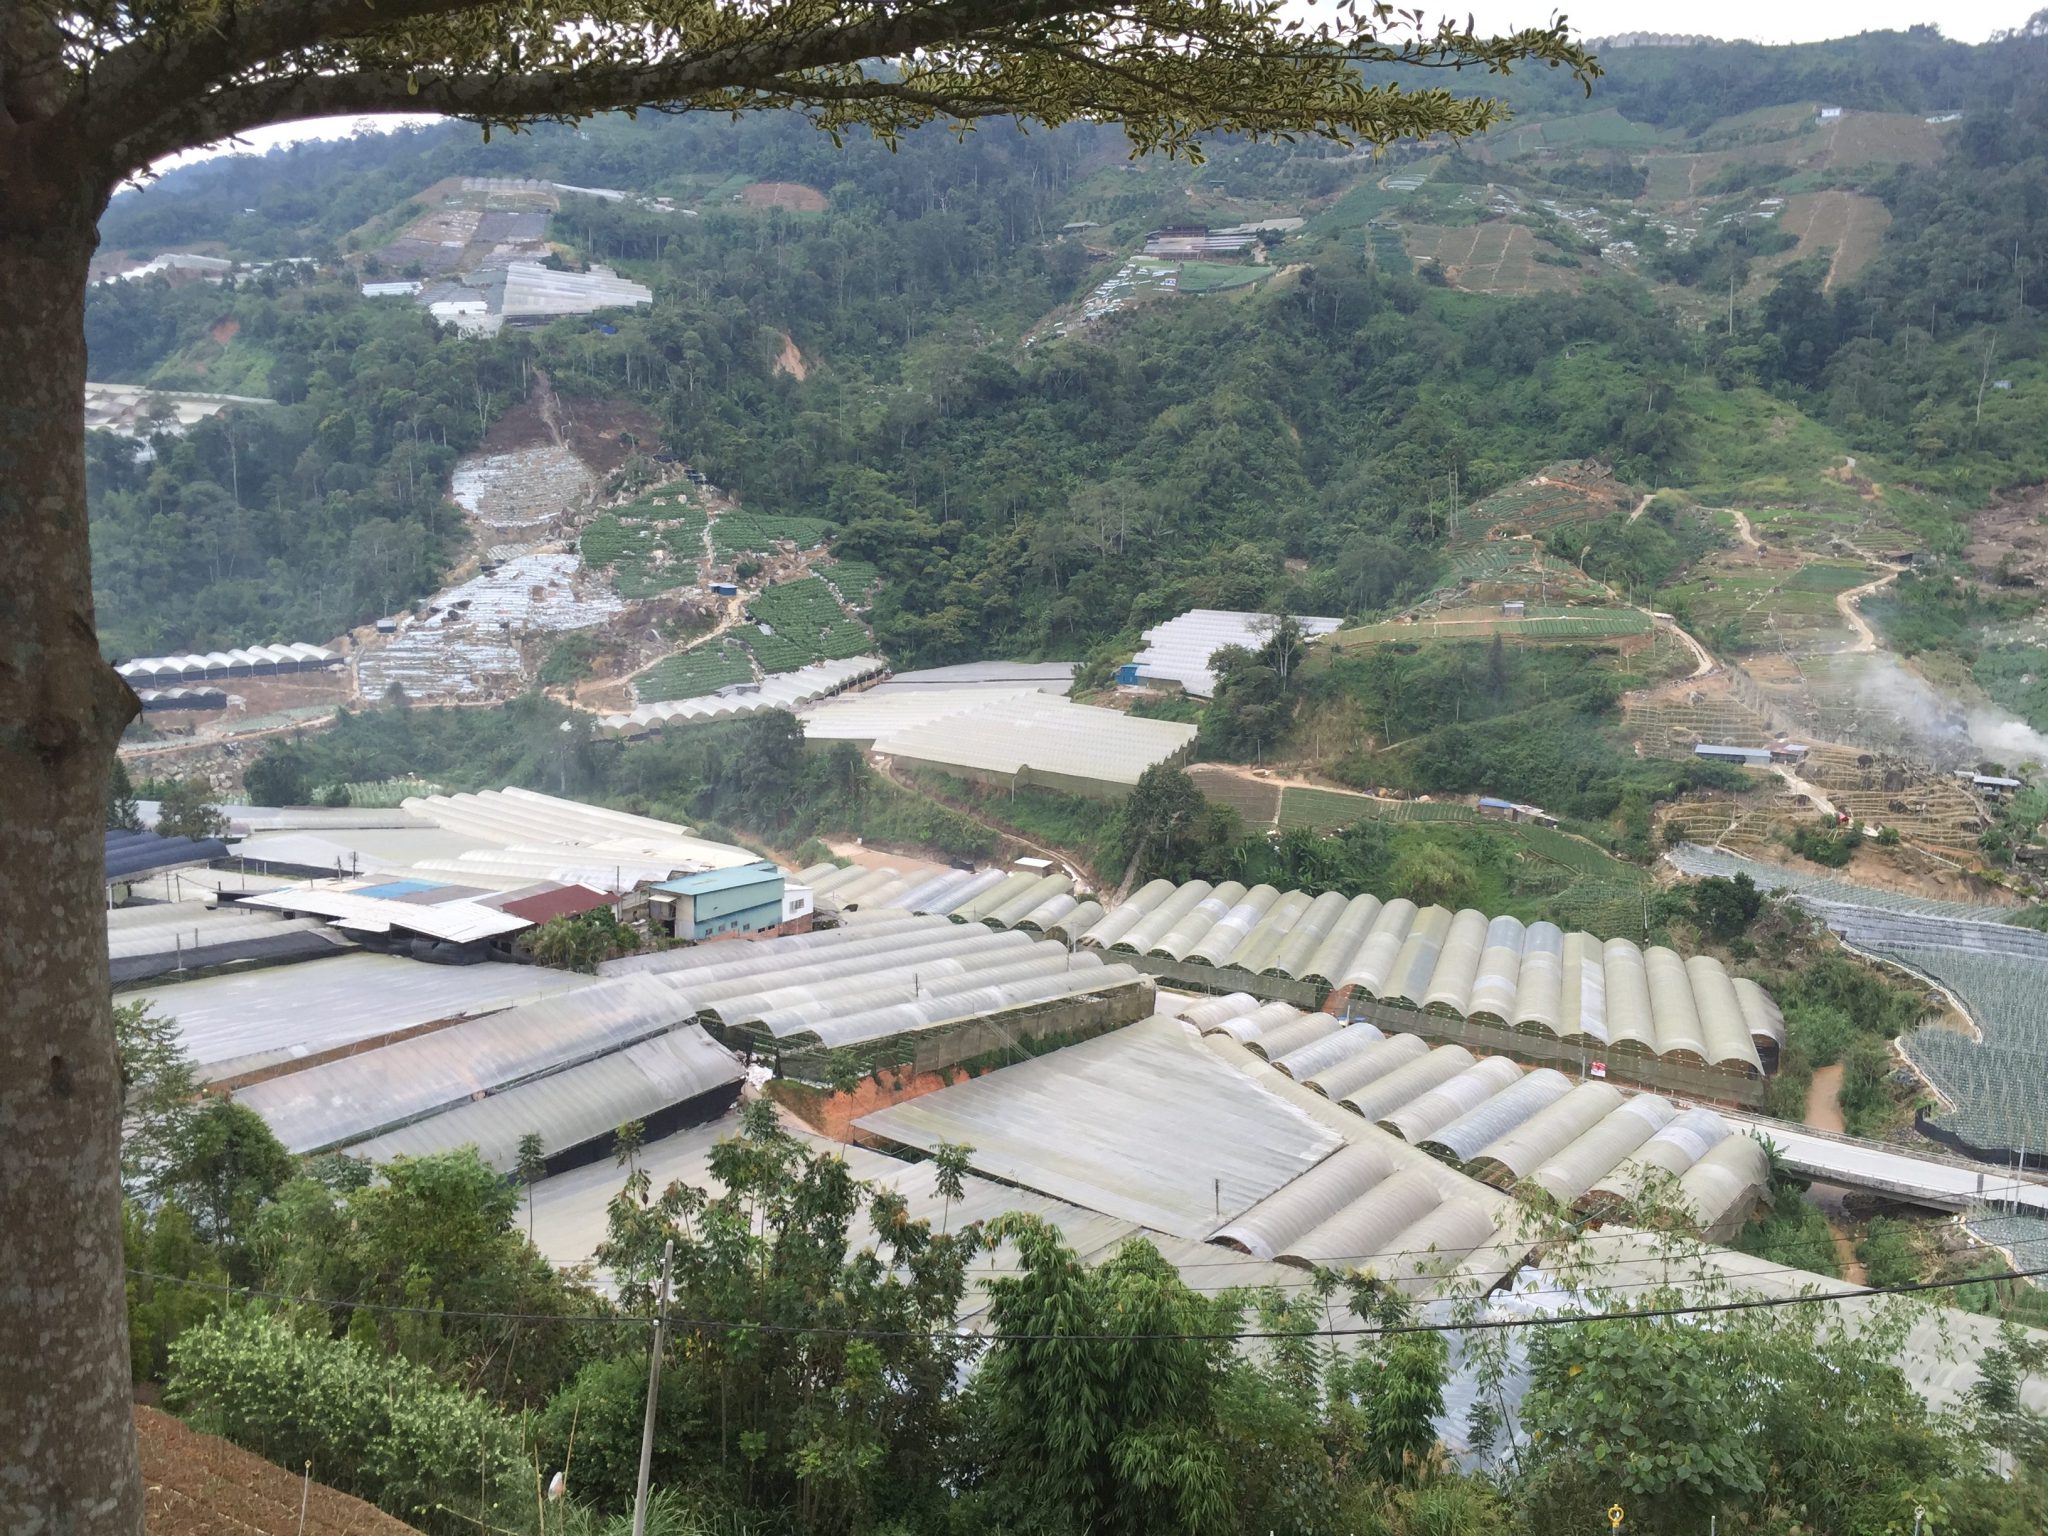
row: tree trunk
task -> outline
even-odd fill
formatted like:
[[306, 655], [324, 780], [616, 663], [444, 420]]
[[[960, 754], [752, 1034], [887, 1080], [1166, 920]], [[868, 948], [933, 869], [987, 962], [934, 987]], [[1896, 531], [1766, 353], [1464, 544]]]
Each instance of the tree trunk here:
[[23, 175], [19, 158], [0, 173], [0, 535], [0, 915], [0, 1533], [140, 1532], [142, 1507], [133, 1431], [121, 1233], [118, 1146], [122, 1093], [111, 1030], [102, 887], [105, 788], [115, 741], [137, 707], [133, 694], [99, 657], [92, 609], [82, 415], [84, 294], [99, 202], [82, 175]]

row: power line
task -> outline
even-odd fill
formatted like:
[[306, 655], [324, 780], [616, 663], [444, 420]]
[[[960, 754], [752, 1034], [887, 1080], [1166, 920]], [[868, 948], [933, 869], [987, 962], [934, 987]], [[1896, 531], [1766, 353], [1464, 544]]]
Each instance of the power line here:
[[[1950, 1290], [1973, 1284], [2048, 1276], [2048, 1265], [1988, 1274], [1830, 1292], [1810, 1291], [1788, 1296], [1746, 1298], [1619, 1311], [1541, 1314], [1447, 1322], [1414, 1322], [1317, 1329], [1126, 1333], [1030, 1333], [857, 1328], [670, 1316], [669, 1328], [702, 1332], [751, 1332], [779, 1335], [840, 1337], [861, 1340], [950, 1339], [975, 1343], [1244, 1342], [1309, 1338], [1382, 1337], [1430, 1333], [1459, 1333], [1705, 1316], [1817, 1303], [1823, 1304]], [[220, 1293], [326, 1308], [352, 1308], [390, 1314], [548, 1323], [597, 1323], [613, 1326], [653, 1327], [655, 1318], [588, 1314], [530, 1314], [451, 1310], [404, 1305], [311, 1298], [129, 1268], [129, 1276]]]

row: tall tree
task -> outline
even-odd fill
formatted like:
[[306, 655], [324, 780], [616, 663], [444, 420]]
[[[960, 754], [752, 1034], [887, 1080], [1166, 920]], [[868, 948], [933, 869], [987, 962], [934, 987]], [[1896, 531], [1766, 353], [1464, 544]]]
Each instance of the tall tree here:
[[165, 0], [147, 5], [0, 0], [0, 364], [0, 530], [13, 564], [0, 612], [0, 868], [0, 1123], [0, 1229], [9, 1233], [0, 1288], [0, 1475], [11, 1528], [135, 1531], [141, 1508], [127, 1395], [118, 1188], [119, 1083], [110, 1025], [99, 866], [108, 757], [138, 701], [99, 656], [92, 604], [85, 490], [83, 307], [97, 220], [117, 186], [162, 157], [260, 127], [323, 114], [435, 111], [495, 128], [637, 106], [724, 111], [793, 108], [836, 136], [863, 129], [891, 138], [926, 121], [1120, 121], [1136, 149], [1196, 152], [1201, 134], [1316, 135], [1341, 143], [1476, 132], [1500, 116], [1496, 102], [1396, 84], [1398, 67], [1498, 69], [1537, 59], [1591, 81], [1598, 70], [1562, 21], [1496, 39], [1379, 6], [1336, 10], [1337, 20], [1310, 28], [1267, 0], [860, 0], [607, 0], [602, 4], [458, 0]]

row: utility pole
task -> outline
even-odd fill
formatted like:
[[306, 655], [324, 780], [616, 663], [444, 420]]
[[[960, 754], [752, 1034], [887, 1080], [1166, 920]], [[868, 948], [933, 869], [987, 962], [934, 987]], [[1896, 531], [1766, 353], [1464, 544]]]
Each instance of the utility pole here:
[[662, 1261], [655, 1324], [652, 1343], [636, 1495], [633, 1512], [632, 1536], [645, 1536], [647, 1507], [657, 1405], [669, 1299], [673, 1246], [672, 1238], [665, 1243]]

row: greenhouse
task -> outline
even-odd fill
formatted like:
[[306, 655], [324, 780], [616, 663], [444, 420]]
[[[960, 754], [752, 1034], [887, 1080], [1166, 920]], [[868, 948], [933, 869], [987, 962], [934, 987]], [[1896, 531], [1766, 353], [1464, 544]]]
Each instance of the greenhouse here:
[[742, 1075], [739, 1062], [696, 1027], [674, 1030], [570, 1068], [475, 1099], [348, 1147], [349, 1154], [382, 1163], [396, 1156], [423, 1156], [473, 1145], [486, 1163], [508, 1175], [518, 1169], [521, 1141], [530, 1134], [538, 1136], [550, 1169], [556, 1172], [604, 1154], [618, 1125], [639, 1121], [650, 1138], [719, 1117], [737, 1101]]
[[235, 1097], [263, 1116], [288, 1151], [311, 1153], [349, 1145], [552, 1072], [558, 1072], [669, 1031], [686, 1016], [672, 991], [653, 978], [628, 976], [600, 980], [562, 996], [525, 1004], [241, 1088]]

